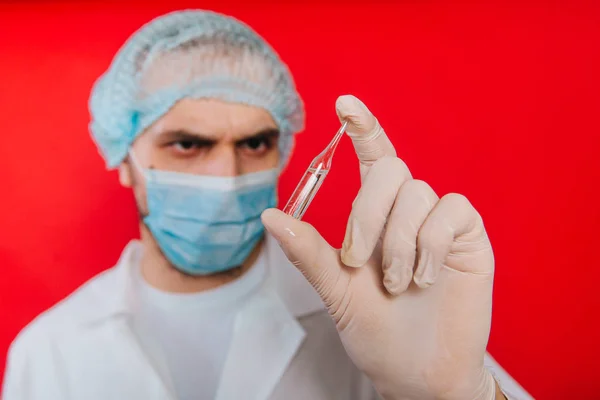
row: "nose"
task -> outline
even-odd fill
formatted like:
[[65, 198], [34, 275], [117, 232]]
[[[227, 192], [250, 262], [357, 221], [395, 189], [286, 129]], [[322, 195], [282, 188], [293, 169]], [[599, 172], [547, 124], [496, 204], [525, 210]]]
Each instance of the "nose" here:
[[238, 170], [235, 147], [234, 145], [217, 145], [210, 153], [209, 157], [206, 161], [203, 173], [207, 175], [213, 176], [232, 177], [238, 175]]

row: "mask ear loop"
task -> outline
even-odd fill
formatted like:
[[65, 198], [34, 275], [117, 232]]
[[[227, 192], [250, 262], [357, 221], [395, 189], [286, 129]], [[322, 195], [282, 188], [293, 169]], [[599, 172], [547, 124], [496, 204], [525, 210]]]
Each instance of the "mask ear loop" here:
[[[131, 149], [129, 149], [128, 154], [134, 169], [138, 171], [142, 178], [147, 181], [151, 179], [150, 172], [142, 168], [137, 158]], [[136, 203], [138, 212], [142, 220], [149, 215], [149, 210], [143, 212], [136, 198]], [[146, 225], [148, 229], [150, 228]]]
[[134, 154], [131, 148], [128, 152], [130, 160], [131, 160], [133, 166], [146, 180], [150, 180], [150, 177], [147, 170], [142, 167], [137, 158]]

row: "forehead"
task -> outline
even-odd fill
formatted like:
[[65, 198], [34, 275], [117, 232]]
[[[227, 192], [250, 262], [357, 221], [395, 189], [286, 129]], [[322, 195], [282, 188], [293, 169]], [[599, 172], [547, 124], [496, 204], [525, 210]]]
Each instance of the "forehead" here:
[[202, 99], [184, 98], [176, 103], [171, 109], [151, 126], [147, 131], [153, 136], [158, 136], [173, 132], [181, 131], [208, 139], [230, 139], [235, 140], [254, 135], [262, 131], [277, 129], [277, 125], [269, 112], [263, 108], [237, 103], [227, 102], [216, 99]]

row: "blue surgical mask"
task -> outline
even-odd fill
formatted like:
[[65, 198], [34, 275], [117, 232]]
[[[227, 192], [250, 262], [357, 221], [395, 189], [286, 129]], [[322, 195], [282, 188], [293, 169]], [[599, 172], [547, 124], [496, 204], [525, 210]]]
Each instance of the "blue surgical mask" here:
[[143, 221], [149, 229], [165, 257], [177, 268], [186, 274], [203, 275], [218, 273], [241, 265], [246, 259], [262, 237], [264, 230], [260, 217], [263, 210], [277, 205], [276, 186], [279, 169], [274, 169], [232, 177], [202, 176], [191, 174], [141, 168], [134, 155], [130, 152], [132, 163], [145, 177], [148, 213]]

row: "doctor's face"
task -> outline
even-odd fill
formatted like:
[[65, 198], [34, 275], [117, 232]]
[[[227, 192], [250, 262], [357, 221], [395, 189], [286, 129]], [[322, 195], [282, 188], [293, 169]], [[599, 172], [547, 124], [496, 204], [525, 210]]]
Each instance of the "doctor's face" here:
[[[147, 168], [193, 174], [230, 177], [275, 168], [279, 164], [278, 135], [277, 126], [269, 113], [261, 108], [209, 99], [191, 99], [187, 98], [180, 101], [167, 113], [147, 129], [133, 144], [132, 149], [142, 168]], [[133, 188], [141, 213], [145, 215], [147, 211], [145, 191], [141, 174], [131, 163], [129, 159], [121, 165], [119, 172], [121, 182], [124, 186]]]

